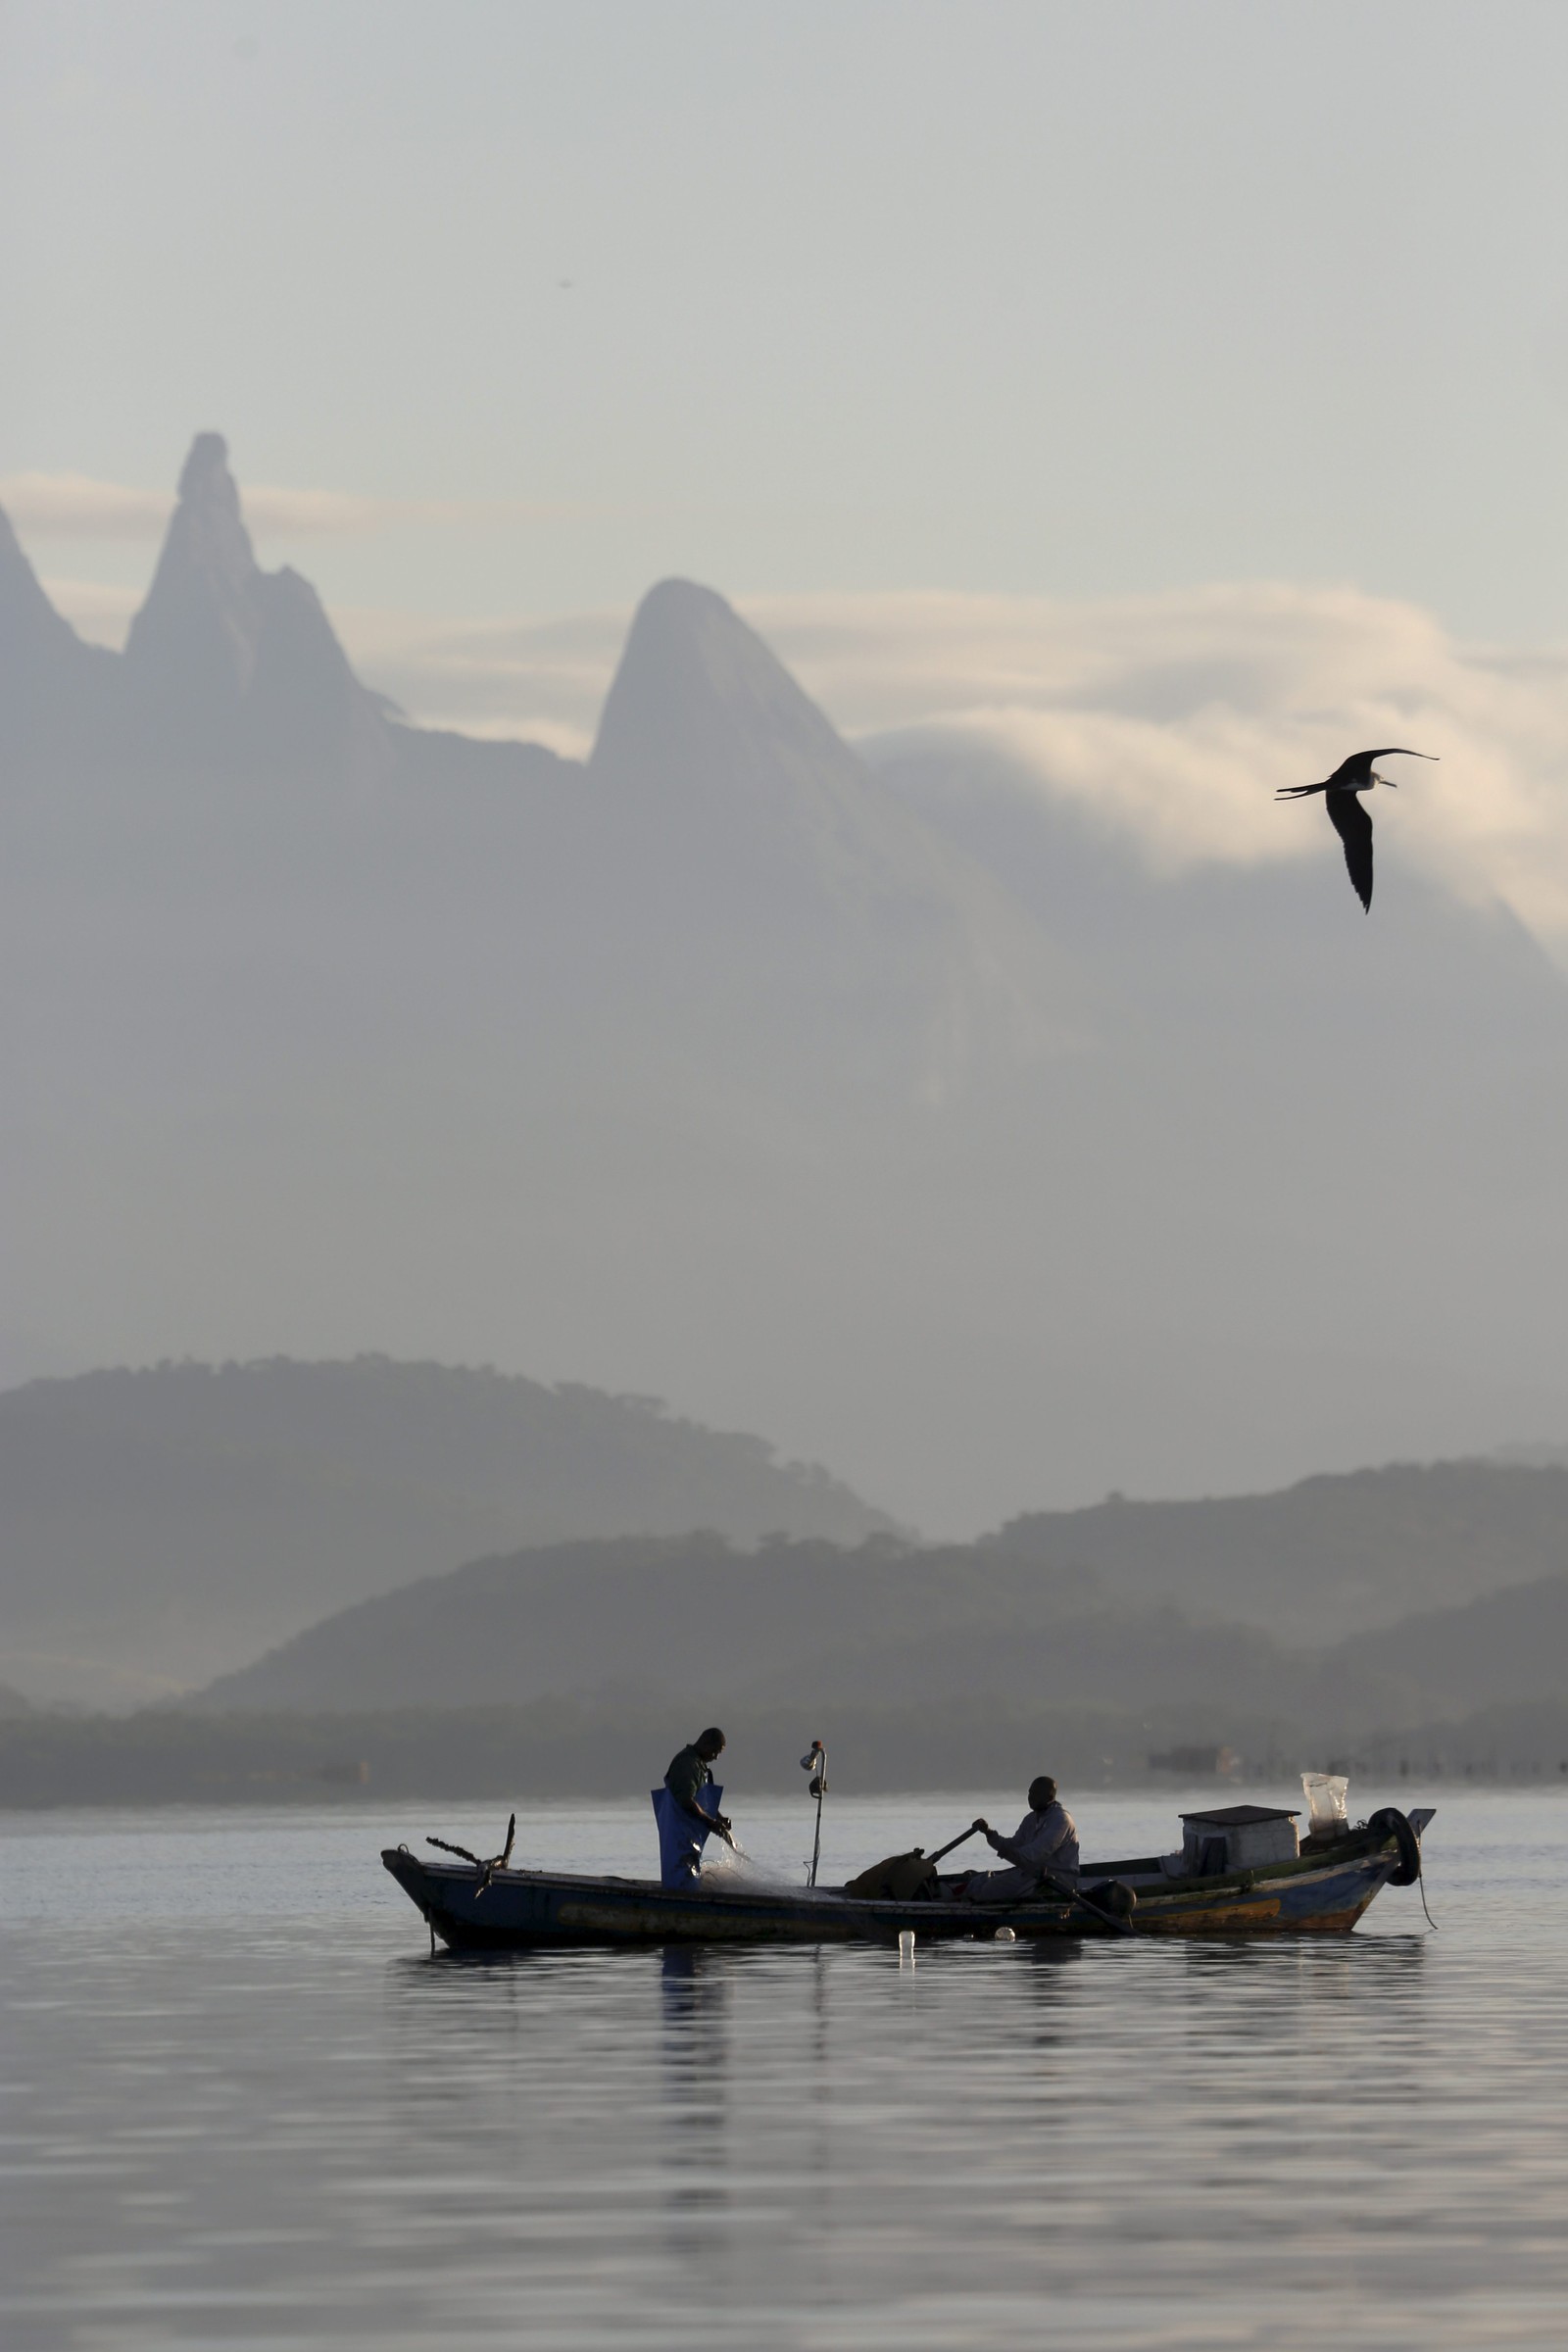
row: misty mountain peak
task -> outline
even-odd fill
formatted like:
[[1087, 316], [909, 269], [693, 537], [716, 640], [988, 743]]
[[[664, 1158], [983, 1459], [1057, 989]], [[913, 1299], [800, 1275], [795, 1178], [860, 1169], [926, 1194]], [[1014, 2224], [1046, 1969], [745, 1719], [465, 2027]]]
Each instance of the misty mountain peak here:
[[125, 658], [139, 672], [208, 704], [237, 702], [250, 687], [261, 622], [258, 589], [262, 576], [241, 513], [238, 488], [228, 468], [226, 445], [220, 434], [208, 432], [197, 435], [179, 477], [178, 497], [149, 594], [131, 624]]
[[382, 728], [369, 698], [360, 689], [315, 590], [292, 569], [267, 573], [256, 561], [223, 436], [210, 431], [196, 435], [179, 476], [178, 495], [151, 588], [130, 628], [125, 662], [156, 741], [208, 758], [240, 752], [269, 765], [372, 754]]
[[239, 516], [238, 489], [227, 464], [227, 445], [223, 435], [209, 431], [196, 434], [177, 482], [180, 501], [196, 505], [212, 502], [226, 507], [237, 520]]
[[826, 718], [760, 638], [718, 594], [688, 580], [668, 579], [652, 588], [639, 606], [602, 715], [592, 765], [602, 772], [676, 770], [694, 778], [724, 775], [732, 786], [754, 779], [781, 757], [858, 777], [860, 765]]
[[[889, 795], [760, 637], [719, 595], [686, 580], [659, 583], [639, 606], [606, 704], [589, 768], [592, 820], [605, 826], [603, 869], [624, 894], [612, 927], [622, 944], [649, 926], [662, 956], [690, 993], [681, 1024], [710, 1019], [724, 1049], [756, 1059], [764, 1031], [763, 1004], [790, 1007], [769, 1049], [781, 1052], [814, 1022], [846, 1039], [845, 1007], [857, 1004], [878, 1038], [871, 1061], [886, 1092], [935, 1103], [995, 1066], [1011, 1069], [1061, 1043], [1070, 977], [1009, 898]], [[742, 941], [744, 965], [762, 985], [745, 1000], [714, 980]], [[832, 1068], [862, 1095], [866, 1068], [824, 1055], [817, 1082]]]

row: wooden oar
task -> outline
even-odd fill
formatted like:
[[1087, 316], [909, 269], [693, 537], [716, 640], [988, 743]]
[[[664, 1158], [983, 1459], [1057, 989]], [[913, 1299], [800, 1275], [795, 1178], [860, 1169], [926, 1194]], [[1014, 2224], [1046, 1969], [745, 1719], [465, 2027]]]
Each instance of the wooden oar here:
[[985, 1825], [977, 1821], [953, 1839], [930, 1855], [921, 1857], [933, 1865], [980, 1832]]

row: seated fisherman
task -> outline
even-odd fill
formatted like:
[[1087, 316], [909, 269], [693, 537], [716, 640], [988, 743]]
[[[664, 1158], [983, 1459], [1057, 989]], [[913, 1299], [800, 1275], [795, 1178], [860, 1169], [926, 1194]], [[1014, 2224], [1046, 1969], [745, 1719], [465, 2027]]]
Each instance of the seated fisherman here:
[[717, 1789], [705, 1805], [702, 1794], [713, 1785], [712, 1766], [726, 1745], [724, 1735], [717, 1727], [710, 1727], [674, 1756], [665, 1774], [660, 1820], [662, 1883], [668, 1886], [698, 1879], [702, 1849], [708, 1835], [714, 1832], [733, 1846], [730, 1821], [716, 1809]]
[[1054, 1877], [1075, 1885], [1079, 1867], [1079, 1845], [1075, 1822], [1057, 1799], [1057, 1784], [1049, 1776], [1040, 1776], [1029, 1785], [1028, 1795], [1029, 1810], [1012, 1838], [1004, 1837], [982, 1822], [980, 1826], [993, 1849], [1015, 1866], [1001, 1872], [974, 1872], [956, 1890], [961, 1899], [981, 1903], [1015, 1902], [1053, 1891], [1041, 1884], [1042, 1874], [1048, 1871]]

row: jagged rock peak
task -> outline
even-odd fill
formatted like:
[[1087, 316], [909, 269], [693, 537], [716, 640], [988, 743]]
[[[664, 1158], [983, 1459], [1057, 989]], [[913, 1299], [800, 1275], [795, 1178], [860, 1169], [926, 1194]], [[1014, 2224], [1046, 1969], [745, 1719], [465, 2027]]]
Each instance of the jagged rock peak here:
[[238, 489], [227, 464], [227, 445], [223, 436], [215, 432], [200, 432], [195, 437], [179, 476], [178, 495], [182, 502], [212, 502], [221, 507], [238, 520], [240, 512]]
[[197, 435], [179, 477], [179, 501], [172, 517], [150, 591], [132, 623], [126, 646], [127, 662], [206, 704], [245, 694], [252, 680], [260, 616], [257, 592], [261, 574], [241, 514], [238, 489], [228, 468], [225, 442], [217, 432]]
[[294, 570], [265, 571], [256, 561], [222, 435], [207, 431], [196, 435], [180, 474], [178, 497], [149, 593], [130, 629], [125, 658], [146, 739], [160, 749], [211, 761], [236, 759], [279, 773], [380, 763], [385, 755], [384, 724], [352, 671], [315, 589]]
[[20, 660], [27, 651], [43, 644], [63, 648], [76, 643], [74, 632], [51, 603], [18, 538], [8, 516], [0, 509], [0, 662], [9, 654]]
[[639, 605], [603, 714], [593, 759], [596, 767], [654, 761], [686, 765], [710, 756], [770, 751], [858, 767], [828, 720], [761, 640], [715, 591], [674, 577], [655, 585]]

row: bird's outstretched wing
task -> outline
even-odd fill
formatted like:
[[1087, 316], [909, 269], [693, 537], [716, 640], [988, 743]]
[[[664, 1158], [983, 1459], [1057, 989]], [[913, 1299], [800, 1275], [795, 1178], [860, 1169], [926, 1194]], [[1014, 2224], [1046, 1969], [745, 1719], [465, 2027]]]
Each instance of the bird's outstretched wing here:
[[1332, 822], [1342, 841], [1348, 874], [1365, 909], [1370, 910], [1373, 887], [1373, 823], [1369, 812], [1361, 800], [1351, 791], [1326, 793], [1325, 804]]
[[1330, 788], [1366, 789], [1371, 780], [1373, 762], [1378, 759], [1393, 756], [1416, 757], [1435, 761], [1438, 756], [1420, 754], [1405, 747], [1379, 747], [1349, 756], [1327, 781]]

